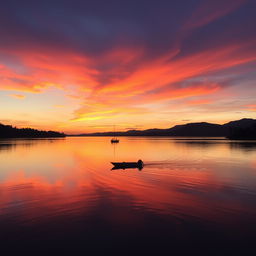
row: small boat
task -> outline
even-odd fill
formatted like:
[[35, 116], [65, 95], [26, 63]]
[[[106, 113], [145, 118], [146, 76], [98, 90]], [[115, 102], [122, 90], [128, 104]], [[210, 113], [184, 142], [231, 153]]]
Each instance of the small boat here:
[[[111, 143], [119, 143], [119, 139], [116, 138], [118, 137], [115, 137], [111, 139]], [[115, 129], [115, 125], [114, 127], [114, 136], [116, 132]]]
[[138, 160], [138, 162], [111, 162], [114, 167], [113, 166], [112, 170], [119, 169], [127, 169], [136, 168], [140, 170], [143, 169], [144, 165], [143, 161], [142, 160]]

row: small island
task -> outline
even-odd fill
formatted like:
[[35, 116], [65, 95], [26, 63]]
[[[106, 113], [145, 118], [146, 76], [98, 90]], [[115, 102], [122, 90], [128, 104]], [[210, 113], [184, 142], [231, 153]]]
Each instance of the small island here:
[[10, 125], [5, 125], [0, 123], [0, 138], [52, 138], [63, 137], [67, 136], [63, 133], [58, 132], [54, 131], [43, 131], [30, 128], [17, 128]]

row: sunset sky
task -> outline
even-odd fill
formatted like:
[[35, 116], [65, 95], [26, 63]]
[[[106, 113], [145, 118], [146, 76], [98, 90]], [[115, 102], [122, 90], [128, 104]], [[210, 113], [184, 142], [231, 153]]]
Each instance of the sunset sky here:
[[247, 117], [256, 119], [256, 0], [172, 0], [168, 1], [132, 0], [127, 1], [115, 0], [100, 1], [64, 0], [59, 1], [9, 0], [1, 3], [0, 14], [0, 123], [13, 125], [19, 127], [31, 127], [39, 129], [48, 129], [73, 133], [101, 131], [110, 131], [115, 124], [118, 130], [157, 128], [167, 128], [177, 124], [202, 121], [222, 123]]

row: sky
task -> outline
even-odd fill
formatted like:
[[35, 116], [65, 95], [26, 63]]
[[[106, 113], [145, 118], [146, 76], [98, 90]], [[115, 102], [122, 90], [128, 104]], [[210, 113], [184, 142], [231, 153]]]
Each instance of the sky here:
[[206, 121], [216, 123], [222, 123], [243, 118], [256, 118], [256, 0], [171, 0], [167, 1], [133, 0], [126, 1], [114, 0], [103, 1], [61, 0], [46, 0], [42, 1], [26, 0], [9, 0], [1, 3], [0, 14], [0, 123], [22, 127], [62, 131], [72, 134], [84, 132], [109, 131], [115, 125], [117, 130], [157, 128], [168, 128], [177, 124]]

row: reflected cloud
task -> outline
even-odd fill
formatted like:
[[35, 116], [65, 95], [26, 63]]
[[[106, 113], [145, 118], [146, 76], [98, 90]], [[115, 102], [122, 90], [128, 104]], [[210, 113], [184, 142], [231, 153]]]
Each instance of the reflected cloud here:
[[[6, 157], [1, 157], [0, 186], [0, 216], [1, 232], [12, 236], [11, 243], [30, 243], [34, 238], [45, 246], [56, 245], [56, 240], [60, 240], [59, 248], [63, 248], [63, 241], [71, 246], [72, 251], [78, 247], [84, 249], [84, 242], [95, 252], [95, 245], [99, 245], [99, 237], [107, 244], [107, 248], [114, 243], [114, 247], [124, 240], [128, 244], [138, 242], [144, 253], [150, 241], [155, 245], [159, 240], [166, 239], [168, 249], [170, 245], [170, 239], [184, 245], [184, 237], [193, 243], [198, 247], [198, 241], [215, 234], [224, 239], [226, 245], [226, 235], [234, 234], [234, 239], [246, 237], [246, 244], [251, 231], [254, 240], [255, 228], [255, 197], [256, 193], [255, 157], [251, 154], [231, 154], [230, 144], [226, 139], [214, 147], [204, 147], [202, 151], [187, 143], [177, 143], [177, 140], [170, 138], [127, 138], [123, 137], [114, 154], [109, 138], [100, 137], [84, 138], [69, 138], [58, 140], [15, 140], [11, 142], [17, 145], [14, 153], [7, 151]], [[110, 171], [110, 161], [131, 160], [139, 155], [146, 164], [142, 172], [136, 170]], [[2, 145], [13, 145], [0, 141]], [[194, 233], [200, 234], [200, 240]], [[17, 236], [17, 228], [21, 235]], [[210, 247], [214, 240], [210, 239]], [[180, 255], [180, 245], [177, 251]], [[248, 233], [248, 227], [252, 228]], [[121, 249], [125, 248], [121, 243]]]
[[[99, 218], [109, 225], [119, 225], [123, 228], [142, 225], [142, 221], [153, 215], [162, 218], [172, 219], [186, 222], [194, 218], [203, 223], [217, 223], [222, 226], [230, 223], [230, 214], [240, 222], [239, 215], [247, 211], [254, 215], [256, 210], [252, 202], [256, 192], [255, 187], [256, 177], [250, 168], [255, 165], [253, 155], [235, 154], [241, 161], [230, 162], [230, 144], [226, 139], [218, 142], [202, 140], [195, 144], [188, 140], [184, 141], [168, 138], [128, 138], [122, 137], [121, 143], [116, 147], [113, 156], [113, 147], [108, 138], [87, 137], [83, 138], [70, 137], [63, 139], [11, 140], [5, 143], [1, 140], [2, 148], [15, 146], [15, 152], [6, 151], [8, 157], [1, 158], [1, 164], [3, 168], [0, 173], [0, 191], [1, 195], [0, 210], [0, 222], [7, 218], [18, 223], [25, 223], [31, 226], [58, 220], [70, 218], [76, 220], [86, 220], [90, 223], [95, 219]], [[108, 171], [112, 167], [110, 161], [133, 161], [135, 157], [140, 156], [145, 165], [141, 173], [137, 169], [121, 171]], [[196, 150], [199, 145], [204, 150]], [[244, 161], [248, 161], [249, 165], [244, 165]]]

